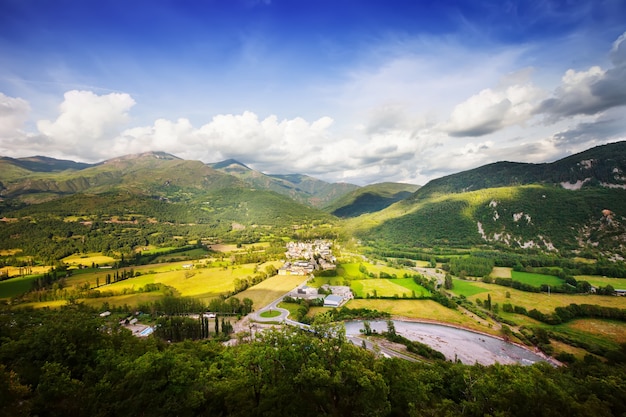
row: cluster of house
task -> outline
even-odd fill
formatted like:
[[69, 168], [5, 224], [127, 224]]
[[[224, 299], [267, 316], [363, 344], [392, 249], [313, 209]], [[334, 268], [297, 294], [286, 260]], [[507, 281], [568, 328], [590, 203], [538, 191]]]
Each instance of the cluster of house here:
[[285, 255], [287, 260], [283, 266], [278, 271], [278, 275], [300, 275], [304, 276], [312, 274], [316, 270], [331, 270], [336, 268], [336, 260], [331, 251], [331, 243], [324, 240], [316, 240], [313, 242], [289, 242], [287, 245], [287, 250]]
[[[286, 262], [278, 271], [278, 275], [294, 275], [311, 276], [315, 270], [332, 270], [336, 269], [336, 259], [333, 255], [330, 242], [325, 240], [316, 240], [312, 242], [289, 242], [286, 246]], [[302, 285], [288, 295], [294, 298], [312, 299], [323, 298], [325, 307], [338, 307], [354, 297], [349, 287], [345, 286], [332, 286], [324, 285], [319, 289], [305, 285]]]

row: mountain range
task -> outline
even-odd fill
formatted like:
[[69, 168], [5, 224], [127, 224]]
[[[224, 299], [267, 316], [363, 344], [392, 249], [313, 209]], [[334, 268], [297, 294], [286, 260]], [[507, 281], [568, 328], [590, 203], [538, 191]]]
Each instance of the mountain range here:
[[596, 147], [554, 162], [541, 164], [498, 162], [433, 180], [423, 186], [394, 183], [382, 183], [360, 187], [354, 184], [330, 183], [301, 174], [271, 175], [257, 171], [236, 160], [228, 160], [211, 164], [187, 160], [162, 152], [152, 152], [115, 158], [94, 164], [87, 164], [39, 156], [26, 158], [0, 157], [0, 214], [8, 217], [39, 207], [54, 211], [70, 200], [75, 208], [83, 201], [110, 194], [132, 196], [138, 201], [167, 203], [176, 208], [170, 215], [174, 220], [185, 211], [185, 221], [192, 221], [197, 215], [208, 221], [218, 220], [246, 225], [282, 224], [303, 221], [337, 222], [346, 232], [374, 245], [399, 246], [446, 246], [467, 247], [479, 245], [517, 250], [535, 250], [552, 253], [579, 253], [592, 252], [617, 259], [626, 255], [626, 141]]

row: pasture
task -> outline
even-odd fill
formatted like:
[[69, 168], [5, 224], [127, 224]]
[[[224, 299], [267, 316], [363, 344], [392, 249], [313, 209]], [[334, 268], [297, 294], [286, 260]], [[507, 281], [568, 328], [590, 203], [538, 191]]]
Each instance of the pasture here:
[[580, 276], [575, 276], [576, 281], [585, 281], [589, 282], [593, 286], [600, 287], [604, 287], [610, 284], [615, 289], [626, 289], [626, 278], [615, 278], [595, 276], [582, 275]]
[[248, 298], [252, 300], [253, 302], [254, 309], [257, 310], [269, 304], [287, 293], [306, 281], [308, 277], [302, 276], [290, 276], [276, 275], [256, 285], [236, 295], [237, 298], [241, 300]]
[[[538, 293], [526, 292], [507, 287], [479, 282], [471, 282], [471, 285], [484, 289], [485, 293], [480, 293], [468, 297], [471, 301], [475, 302], [478, 297], [482, 300], [487, 299], [487, 292], [492, 296], [492, 304], [498, 303], [500, 306], [504, 303], [525, 307], [528, 311], [534, 308], [544, 313], [552, 313], [556, 307], [572, 304], [594, 304], [607, 307], [626, 308], [626, 297], [606, 296], [602, 296], [590, 294], [580, 294]], [[507, 292], [510, 294], [510, 298], [505, 297]]]
[[103, 255], [100, 253], [90, 253], [88, 254], [74, 254], [64, 258], [60, 260], [72, 268], [72, 266], [77, 267], [79, 266], [90, 267], [93, 265], [99, 266], [106, 265], [113, 265], [117, 260], [112, 257]]
[[23, 294], [31, 289], [33, 281], [37, 280], [37, 276], [29, 275], [28, 276], [18, 277], [11, 278], [6, 280], [0, 281], [0, 299], [10, 299], [17, 296]]
[[553, 286], [558, 286], [563, 285], [565, 281], [555, 276], [535, 273], [531, 273], [512, 270], [511, 273], [511, 278], [516, 281], [517, 281], [537, 287], [539, 287], [543, 284]]
[[423, 287], [415, 283], [411, 278], [388, 279], [372, 278], [374, 279], [354, 280], [351, 283], [351, 288], [357, 297], [366, 298], [369, 296], [406, 298], [407, 297], [427, 297], [431, 295], [429, 291]]
[[470, 281], [462, 280], [457, 278], [453, 278], [453, 287], [450, 291], [459, 296], [462, 295], [469, 298], [470, 297], [488, 291], [487, 289], [474, 285], [474, 282]]

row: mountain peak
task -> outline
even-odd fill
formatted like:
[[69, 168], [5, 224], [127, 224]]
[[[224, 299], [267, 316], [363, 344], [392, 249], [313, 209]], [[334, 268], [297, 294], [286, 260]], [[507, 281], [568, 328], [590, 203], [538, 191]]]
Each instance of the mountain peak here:
[[145, 153], [131, 154], [125, 155], [107, 160], [102, 163], [107, 163], [123, 161], [127, 161], [143, 159], [149, 159], [172, 160], [180, 160], [181, 158], [165, 152], [155, 151], [143, 152]]
[[235, 171], [252, 170], [248, 166], [234, 159], [229, 159], [214, 163], [208, 164], [211, 168], [216, 169], [221, 169], [227, 171]]

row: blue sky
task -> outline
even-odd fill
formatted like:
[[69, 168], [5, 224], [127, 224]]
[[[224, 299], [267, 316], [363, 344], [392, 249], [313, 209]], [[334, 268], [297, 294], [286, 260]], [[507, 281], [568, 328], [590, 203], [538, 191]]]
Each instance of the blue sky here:
[[0, 155], [16, 157], [40, 155], [90, 162], [151, 150], [169, 152], [183, 158], [214, 162], [232, 157], [266, 173], [303, 173], [327, 180], [364, 184], [388, 180], [423, 184], [431, 179], [496, 161], [549, 162], [599, 144], [626, 139], [626, 2], [621, 0], [593, 1], [500, 1], [232, 0], [176, 1], [0, 0]]

